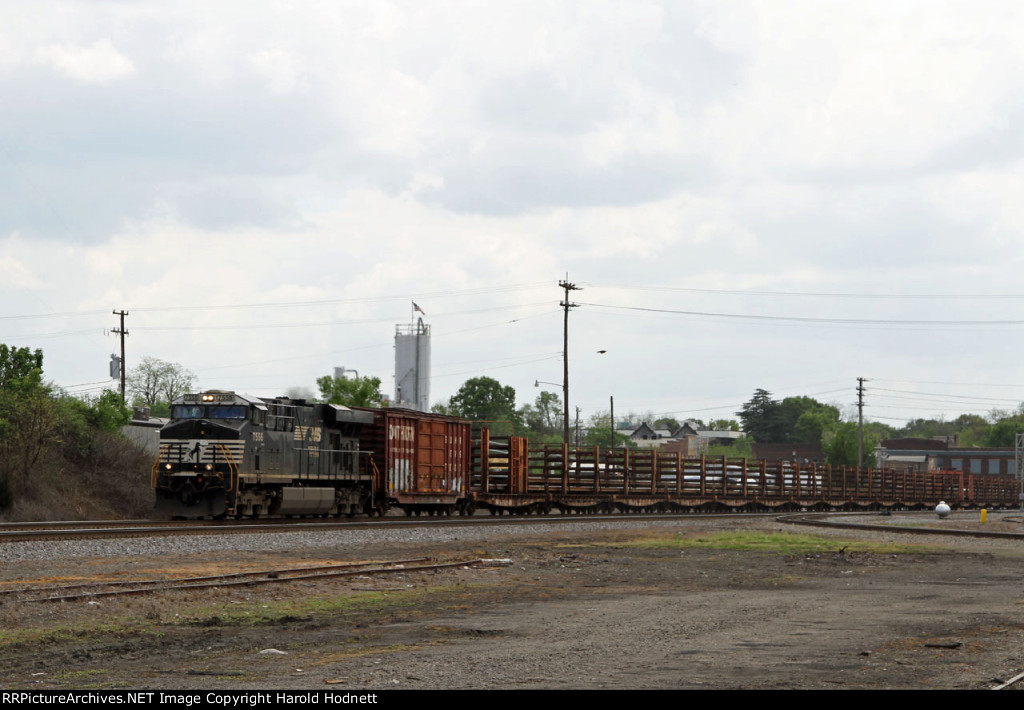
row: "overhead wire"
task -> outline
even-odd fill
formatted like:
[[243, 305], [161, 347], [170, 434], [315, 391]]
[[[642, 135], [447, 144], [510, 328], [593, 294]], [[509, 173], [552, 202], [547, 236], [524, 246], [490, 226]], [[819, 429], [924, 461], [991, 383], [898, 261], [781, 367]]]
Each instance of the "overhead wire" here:
[[927, 294], [823, 292], [774, 291], [768, 290], [715, 289], [707, 288], [653, 286], [582, 282], [582, 285], [588, 288], [602, 288], [626, 290], [698, 293], [717, 295], [771, 296], [864, 299], [909, 300], [918, 299], [931, 300], [986, 299], [1001, 300], [1024, 299], [1024, 294], [957, 294], [953, 293]]
[[[986, 328], [1002, 329], [1024, 325], [1024, 320], [1010, 319], [975, 320], [873, 319], [756, 314], [659, 308], [586, 302], [577, 304], [597, 309], [668, 316], [681, 316], [779, 325], [821, 327], [861, 327], [921, 329], [966, 328], [974, 332]], [[383, 303], [404, 300], [418, 300], [504, 293], [552, 285], [546, 281], [491, 286], [474, 289], [454, 289], [415, 293], [354, 298], [190, 306], [135, 307], [134, 312], [151, 313], [306, 307]], [[695, 293], [736, 296], [910, 300], [968, 299], [1011, 300], [1024, 298], [1024, 294], [859, 294], [855, 293], [717, 289], [606, 284], [586, 284], [588, 288]], [[136, 325], [132, 330], [149, 331], [187, 331], [318, 327], [378, 323], [394, 319], [380, 319], [325, 321], [301, 323], [272, 323], [204, 325]], [[322, 357], [326, 355], [388, 347], [389, 343], [351, 348], [338, 351], [202, 368], [199, 373], [255, 365]], [[877, 403], [893, 393], [940, 397], [978, 402], [1013, 402], [1017, 400], [894, 390], [873, 387], [869, 389]], [[499, 306], [445, 313], [434, 310], [431, 316], [435, 318], [549, 305], [549, 300], [526, 304]], [[506, 321], [452, 331], [453, 334], [509, 325], [531, 318], [551, 316], [562, 310], [550, 308], [544, 312], [525, 315]], [[0, 320], [64, 317], [104, 314], [104, 310], [56, 313], [0, 316]], [[59, 337], [101, 332], [94, 329], [78, 331], [67, 331], [6, 338], [10, 340]], [[940, 384], [971, 386], [1019, 386], [984, 383], [958, 383], [934, 382]], [[711, 411], [729, 409], [738, 406], [731, 404], [685, 411]], [[846, 390], [842, 388], [806, 396], [818, 396]], [[456, 372], [434, 376], [449, 377], [468, 373]], [[901, 380], [877, 380], [881, 382], [905, 382]], [[489, 369], [517, 366], [513, 364]], [[943, 400], [921, 400], [939, 403]], [[551, 356], [537, 361], [555, 358]]]

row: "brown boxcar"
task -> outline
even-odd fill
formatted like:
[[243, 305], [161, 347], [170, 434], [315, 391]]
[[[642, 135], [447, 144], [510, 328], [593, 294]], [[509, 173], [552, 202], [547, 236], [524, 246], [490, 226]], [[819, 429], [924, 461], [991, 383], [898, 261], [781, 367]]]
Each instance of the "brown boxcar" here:
[[370, 452], [373, 461], [383, 475], [390, 504], [401, 508], [409, 515], [422, 513], [447, 515], [466, 508], [470, 465], [471, 423], [461, 418], [394, 408], [368, 411], [374, 412], [374, 424], [364, 426], [360, 435], [360, 449]]

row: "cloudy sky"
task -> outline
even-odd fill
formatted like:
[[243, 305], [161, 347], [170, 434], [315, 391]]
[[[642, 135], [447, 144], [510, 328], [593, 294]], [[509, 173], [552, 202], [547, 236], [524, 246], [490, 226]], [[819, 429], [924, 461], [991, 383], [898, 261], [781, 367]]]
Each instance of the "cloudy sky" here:
[[868, 378], [867, 417], [897, 425], [908, 419], [1015, 408], [1024, 398], [1024, 285], [1020, 284], [1024, 196], [1024, 6], [1017, 2], [677, 1], [482, 1], [0, 0], [0, 343], [44, 349], [46, 377], [75, 393], [103, 389], [109, 355], [118, 348], [114, 310], [126, 310], [128, 366], [147, 356], [179, 363], [196, 373], [200, 386], [274, 396], [343, 367], [394, 382], [393, 335], [417, 301], [433, 331], [432, 401], [445, 400], [469, 377], [487, 375], [516, 388], [520, 405], [536, 398], [535, 382], [562, 382], [561, 278], [580, 286], [570, 318], [571, 403], [585, 418], [606, 408], [704, 419], [731, 416], [756, 388], [851, 406], [858, 376]]

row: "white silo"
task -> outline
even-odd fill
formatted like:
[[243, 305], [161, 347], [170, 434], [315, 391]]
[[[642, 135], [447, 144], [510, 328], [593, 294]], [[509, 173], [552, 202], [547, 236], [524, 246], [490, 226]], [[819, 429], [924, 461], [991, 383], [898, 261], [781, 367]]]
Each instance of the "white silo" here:
[[395, 406], [426, 412], [430, 411], [429, 385], [430, 381], [430, 326], [423, 323], [423, 319], [419, 318], [416, 324], [396, 325], [395, 348]]

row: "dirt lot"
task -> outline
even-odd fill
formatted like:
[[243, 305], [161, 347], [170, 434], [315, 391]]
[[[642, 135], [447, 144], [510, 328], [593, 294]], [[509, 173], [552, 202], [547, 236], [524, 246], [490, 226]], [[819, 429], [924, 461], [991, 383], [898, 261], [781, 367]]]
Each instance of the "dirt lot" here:
[[[987, 688], [1024, 670], [1024, 545], [1016, 543], [795, 529], [769, 520], [691, 520], [654, 529], [635, 528], [587, 533], [522, 533], [463, 548], [437, 543], [359, 550], [362, 559], [428, 555], [435, 559], [509, 558], [512, 566], [229, 589], [57, 604], [33, 604], [0, 596], [0, 684], [6, 689], [98, 688], [213, 689], [656, 688]], [[59, 564], [36, 562], [0, 567], [0, 589], [13, 583], [96, 578], [111, 574], [130, 577], [208, 573], [222, 567], [205, 555], [177, 558], [82, 559]], [[691, 541], [738, 530], [821, 535], [835, 539], [826, 551], [791, 553], [678, 545], [662, 548], [635, 540]], [[356, 558], [349, 549], [239, 554], [231, 567], [265, 569]], [[932, 548], [857, 552], [857, 543], [871, 539]]]

